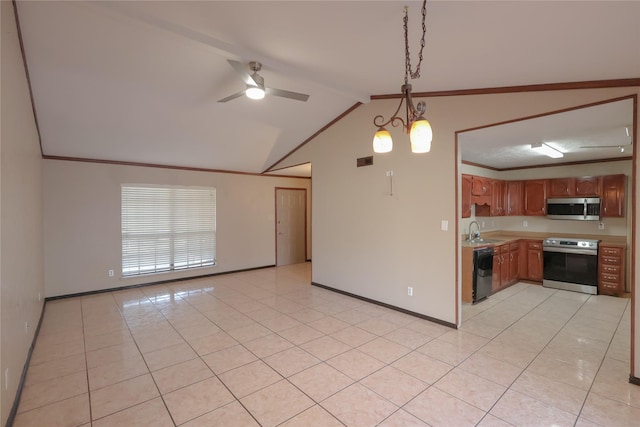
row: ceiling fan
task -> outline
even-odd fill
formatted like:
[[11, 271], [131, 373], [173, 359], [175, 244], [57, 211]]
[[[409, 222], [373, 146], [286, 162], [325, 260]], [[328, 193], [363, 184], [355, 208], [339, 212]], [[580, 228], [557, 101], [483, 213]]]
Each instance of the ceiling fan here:
[[248, 63], [249, 69], [253, 72], [250, 75], [244, 64], [238, 61], [227, 59], [228, 62], [240, 76], [247, 86], [247, 89], [218, 100], [222, 103], [230, 101], [244, 95], [252, 99], [262, 99], [265, 95], [272, 95], [291, 99], [306, 102], [309, 97], [309, 95], [274, 88], [264, 87], [264, 78], [258, 74], [262, 67], [261, 63], [256, 61], [252, 61]]
[[629, 147], [633, 145], [633, 140], [631, 136], [631, 126], [625, 126], [626, 137], [630, 138], [628, 144], [621, 144], [603, 145], [599, 145], [581, 146], [580, 149], [599, 149], [614, 148], [620, 150], [620, 152], [625, 152], [625, 147]]

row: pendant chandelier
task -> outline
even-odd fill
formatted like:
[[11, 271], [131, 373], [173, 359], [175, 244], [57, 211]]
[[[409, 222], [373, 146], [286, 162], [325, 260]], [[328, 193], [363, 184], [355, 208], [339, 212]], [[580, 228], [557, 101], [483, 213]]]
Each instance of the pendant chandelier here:
[[[411, 68], [408, 40], [408, 7], [405, 5], [404, 12], [405, 68], [404, 83], [401, 87], [402, 98], [395, 112], [389, 120], [385, 121], [383, 115], [377, 115], [372, 122], [378, 129], [374, 136], [373, 143], [374, 152], [379, 153], [390, 152], [394, 145], [389, 131], [384, 127], [390, 124], [395, 127], [402, 124], [403, 129], [410, 137], [412, 153], [425, 153], [430, 151], [432, 138], [432, 131], [430, 123], [423, 116], [426, 109], [425, 101], [421, 101], [414, 106], [411, 93], [412, 87], [408, 82], [409, 76], [414, 79], [420, 78], [420, 68], [423, 58], [423, 51], [425, 44], [426, 27], [425, 23], [426, 15], [426, 0], [424, 0], [422, 7], [422, 31], [421, 46], [419, 54], [419, 62], [414, 73]], [[404, 119], [398, 115], [404, 101], [406, 109], [406, 115]]]

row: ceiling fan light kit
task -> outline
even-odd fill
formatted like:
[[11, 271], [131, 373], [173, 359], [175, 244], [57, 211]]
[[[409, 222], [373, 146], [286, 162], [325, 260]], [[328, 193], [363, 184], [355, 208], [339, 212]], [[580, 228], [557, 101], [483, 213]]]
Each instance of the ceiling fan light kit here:
[[264, 98], [265, 97], [265, 93], [264, 89], [261, 88], [256, 86], [248, 86], [245, 92], [245, 95], [249, 98], [255, 100], [259, 100]]
[[[426, 103], [421, 101], [414, 105], [411, 92], [412, 86], [408, 82], [410, 74], [412, 79], [420, 78], [420, 68], [423, 58], [423, 51], [425, 44], [426, 27], [425, 23], [426, 17], [426, 0], [424, 0], [422, 7], [422, 31], [421, 46], [419, 54], [419, 62], [414, 73], [411, 68], [408, 41], [408, 7], [405, 5], [403, 18], [404, 28], [405, 52], [405, 76], [404, 83], [401, 87], [402, 97], [397, 109], [389, 120], [385, 121], [383, 115], [377, 115], [372, 122], [378, 129], [374, 135], [373, 146], [374, 152], [379, 153], [391, 152], [393, 145], [391, 135], [385, 127], [390, 124], [395, 127], [401, 124], [404, 131], [410, 135], [412, 153], [425, 153], [430, 151], [433, 134], [430, 122], [423, 117], [426, 110]], [[404, 101], [406, 108], [406, 114], [404, 118], [397, 116]]]
[[563, 153], [556, 149], [544, 143], [531, 143], [531, 149], [536, 152], [540, 154], [545, 155], [552, 158], [563, 158]]
[[233, 100], [243, 95], [253, 100], [259, 100], [265, 98], [265, 95], [271, 95], [306, 102], [310, 96], [305, 94], [278, 89], [265, 87], [264, 82], [264, 78], [257, 73], [262, 69], [262, 63], [255, 61], [249, 62], [248, 66], [252, 73], [248, 74], [245, 64], [238, 61], [228, 59], [227, 61], [240, 76], [246, 85], [246, 89], [217, 101], [223, 103]]

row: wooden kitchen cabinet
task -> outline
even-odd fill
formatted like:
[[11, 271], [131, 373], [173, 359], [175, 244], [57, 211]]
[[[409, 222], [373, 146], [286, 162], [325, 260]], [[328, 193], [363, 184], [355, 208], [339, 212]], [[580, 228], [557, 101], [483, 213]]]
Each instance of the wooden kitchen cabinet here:
[[517, 282], [520, 276], [520, 246], [518, 242], [509, 244], [509, 272], [506, 285], [509, 285]]
[[523, 214], [523, 185], [522, 181], [507, 181], [505, 184], [505, 215], [510, 216], [519, 216]]
[[520, 253], [518, 242], [513, 242], [494, 247], [494, 257], [492, 283], [492, 292], [496, 292], [514, 283], [519, 279], [520, 267], [520, 263], [519, 259]]
[[492, 276], [492, 293], [498, 292], [501, 288], [501, 256], [500, 252], [501, 246], [495, 246], [494, 249], [493, 265]]
[[581, 177], [575, 178], [575, 196], [596, 197], [601, 194], [601, 176], [589, 176], [587, 177]]
[[625, 187], [626, 177], [623, 173], [619, 175], [602, 176], [601, 217], [625, 217]]
[[473, 176], [472, 183], [472, 193], [471, 191], [472, 196], [490, 196], [491, 192], [491, 180], [492, 179], [478, 176]]
[[585, 177], [554, 178], [548, 180], [548, 197], [574, 197], [579, 196], [592, 197], [596, 197], [600, 195], [600, 177], [596, 176], [589, 176]]
[[461, 214], [462, 218], [469, 218], [471, 215], [471, 198], [472, 176], [470, 175], [462, 174], [462, 183], [461, 194], [462, 210]]
[[533, 241], [529, 240], [525, 241], [526, 253], [526, 272], [523, 272], [523, 278], [534, 281], [541, 282], [543, 279], [543, 242], [540, 240]]
[[509, 244], [505, 244], [494, 247], [494, 257], [492, 283], [492, 292], [496, 292], [507, 286], [510, 278], [509, 248]]
[[490, 216], [501, 216], [505, 215], [505, 181], [499, 180], [493, 180], [491, 184], [491, 199]]
[[546, 214], [547, 184], [547, 180], [528, 180], [524, 182], [524, 215], [535, 216], [543, 216]]
[[575, 178], [555, 178], [549, 180], [548, 191], [549, 189], [549, 197], [567, 197], [573, 195], [575, 190]]
[[598, 252], [598, 294], [619, 296], [624, 293], [625, 277], [625, 268], [626, 246], [622, 244], [618, 245], [612, 244], [600, 244]]

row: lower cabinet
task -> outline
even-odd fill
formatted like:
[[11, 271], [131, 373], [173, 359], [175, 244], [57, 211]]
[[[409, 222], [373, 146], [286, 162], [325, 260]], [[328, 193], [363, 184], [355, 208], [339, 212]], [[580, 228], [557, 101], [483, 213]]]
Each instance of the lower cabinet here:
[[625, 277], [625, 267], [626, 245], [600, 244], [598, 254], [598, 294], [619, 296], [624, 293]]
[[492, 280], [492, 291], [496, 292], [504, 288], [517, 282], [520, 277], [520, 247], [518, 241], [497, 246], [495, 246], [494, 251], [493, 273]]
[[509, 272], [507, 284], [508, 285], [516, 283], [520, 277], [520, 246], [518, 242], [514, 242], [509, 244]]
[[543, 245], [542, 241], [526, 240], [522, 246], [526, 253], [526, 259], [524, 264], [526, 267], [523, 271], [521, 277], [528, 280], [535, 281], [543, 281]]

